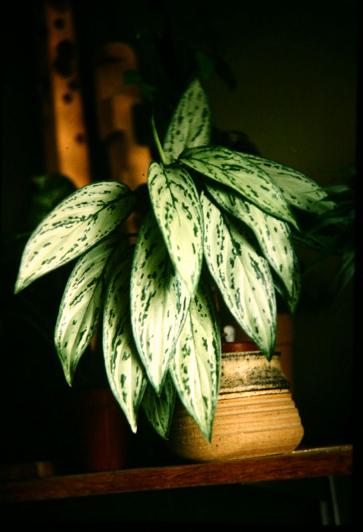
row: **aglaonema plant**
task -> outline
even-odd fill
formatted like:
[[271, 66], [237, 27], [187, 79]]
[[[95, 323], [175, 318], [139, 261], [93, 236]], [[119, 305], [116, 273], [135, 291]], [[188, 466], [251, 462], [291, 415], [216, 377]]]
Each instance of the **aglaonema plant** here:
[[140, 407], [160, 436], [167, 437], [177, 395], [207, 439], [211, 439], [215, 411], [219, 390], [221, 351], [220, 327], [210, 286], [216, 287], [235, 320], [269, 359], [274, 351], [276, 323], [276, 291], [280, 291], [293, 313], [298, 301], [300, 286], [298, 263], [292, 241], [292, 231], [299, 231], [294, 214], [295, 208], [319, 215], [333, 206], [326, 193], [316, 182], [294, 169], [270, 160], [210, 144], [211, 115], [205, 91], [198, 80], [193, 80], [182, 95], [161, 143], [153, 123], [154, 138], [161, 159], [150, 163], [147, 182], [150, 206], [142, 221], [135, 245], [130, 245], [124, 222], [136, 208], [137, 194], [120, 181], [99, 181], [79, 189], [66, 198], [45, 217], [31, 235], [24, 249], [15, 287], [17, 293], [42, 276], [71, 261], [75, 261], [61, 301], [55, 328], [55, 345], [67, 382], [71, 385], [79, 362], [98, 328], [101, 332], [104, 361], [109, 385], [127, 419], [132, 431], [136, 432]]

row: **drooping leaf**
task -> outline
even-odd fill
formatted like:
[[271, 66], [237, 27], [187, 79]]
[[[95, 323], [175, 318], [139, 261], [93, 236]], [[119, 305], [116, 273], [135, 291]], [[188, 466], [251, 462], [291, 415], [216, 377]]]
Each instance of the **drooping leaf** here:
[[231, 220], [225, 221], [218, 208], [203, 194], [201, 198], [205, 228], [205, 239], [204, 252], [208, 267], [231, 313], [245, 332], [260, 348], [267, 357], [271, 356], [275, 342], [276, 316], [276, 302], [272, 276], [267, 262], [264, 258], [257, 254], [245, 238], [234, 226]]
[[180, 158], [181, 162], [213, 180], [221, 184], [231, 188], [269, 214], [288, 222], [296, 226], [296, 222], [281, 192], [280, 188], [273, 183], [266, 172], [253, 163], [241, 153], [217, 146], [190, 149], [185, 151]]
[[244, 223], [254, 232], [263, 253], [270, 265], [284, 284], [287, 296], [287, 301], [291, 311], [295, 310], [299, 297], [301, 284], [297, 258], [293, 246], [291, 232], [287, 223], [272, 216], [263, 211], [252, 203], [247, 201], [230, 189], [214, 185], [207, 185], [208, 191], [219, 206], [227, 212], [240, 220]]
[[142, 365], [139, 358], [132, 333], [130, 311], [130, 281], [132, 257], [129, 250], [121, 246], [113, 254], [109, 262], [107, 270], [107, 285], [105, 296], [103, 323], [103, 350], [107, 377], [112, 391], [126, 417], [133, 432], [137, 431], [137, 413], [147, 382]]
[[181, 278], [192, 295], [197, 285], [201, 270], [203, 251], [203, 230], [201, 209], [197, 190], [194, 183], [186, 169], [175, 167], [164, 167], [153, 161], [149, 169], [148, 184], [151, 200], [156, 218], [162, 233], [172, 261]]
[[91, 184], [79, 189], [64, 200], [42, 221], [29, 238], [24, 250], [14, 291], [18, 292], [40, 277], [78, 257], [115, 229], [130, 213], [134, 204], [134, 198], [130, 190], [126, 185], [113, 181], [105, 181]]
[[163, 150], [169, 162], [176, 160], [185, 148], [190, 148], [206, 145], [210, 143], [211, 125], [210, 111], [205, 91], [198, 80], [194, 80], [185, 91], [172, 117], [166, 133], [163, 146]]
[[221, 342], [219, 326], [214, 315], [213, 303], [205, 287], [197, 291], [190, 305], [188, 315], [175, 349], [175, 353], [170, 362], [170, 373], [173, 379], [178, 394], [184, 406], [196, 422], [207, 439], [211, 440], [214, 415], [218, 397], [221, 350]]
[[271, 180], [281, 189], [288, 203], [299, 209], [307, 211], [312, 213], [319, 214], [326, 212], [334, 207], [334, 202], [329, 200], [328, 194], [319, 184], [302, 173], [288, 166], [251, 154], [246, 154], [247, 159], [263, 170], [269, 175]]
[[135, 248], [131, 279], [131, 314], [133, 333], [139, 354], [147, 373], [148, 378], [157, 393], [159, 393], [165, 377], [169, 362], [185, 320], [190, 301], [189, 291], [173, 267], [160, 231], [154, 216], [150, 213], [146, 217], [140, 231]]
[[58, 313], [55, 330], [55, 344], [58, 356], [61, 362], [66, 380], [71, 386], [77, 365], [94, 334], [97, 324], [102, 305], [102, 280], [107, 261], [116, 244], [115, 235], [110, 235], [86, 252], [76, 263], [71, 273], [65, 288]]
[[157, 395], [153, 387], [149, 384], [146, 389], [143, 397], [141, 405], [148, 420], [154, 429], [162, 438], [167, 439], [168, 437], [174, 411], [175, 401], [175, 387], [168, 373], [162, 386], [160, 395]]

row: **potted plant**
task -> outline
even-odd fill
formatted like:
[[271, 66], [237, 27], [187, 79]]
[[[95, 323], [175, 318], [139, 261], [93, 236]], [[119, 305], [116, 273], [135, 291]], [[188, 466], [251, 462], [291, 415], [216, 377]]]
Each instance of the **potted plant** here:
[[[221, 335], [216, 304], [220, 296], [236, 321], [269, 361], [274, 353], [276, 321], [276, 293], [283, 297], [292, 313], [299, 301], [300, 281], [297, 260], [292, 241], [292, 231], [298, 231], [294, 210], [298, 209], [316, 215], [331, 209], [333, 205], [325, 191], [315, 182], [298, 171], [261, 157], [210, 144], [211, 116], [206, 94], [199, 80], [194, 79], [186, 88], [172, 116], [162, 144], [153, 119], [152, 130], [160, 161], [151, 162], [148, 173], [147, 194], [130, 190], [125, 184], [114, 181], [97, 181], [72, 193], [46, 216], [31, 235], [24, 249], [15, 288], [19, 292], [41, 277], [66, 264], [75, 261], [61, 301], [55, 331], [55, 345], [68, 384], [72, 385], [78, 363], [99, 327], [108, 383], [133, 432], [137, 431], [138, 412], [142, 408], [153, 427], [163, 438], [168, 436], [176, 396], [195, 421], [204, 437], [211, 440], [220, 383], [221, 361]], [[135, 243], [131, 240], [124, 223], [131, 213], [141, 211], [143, 215]]]

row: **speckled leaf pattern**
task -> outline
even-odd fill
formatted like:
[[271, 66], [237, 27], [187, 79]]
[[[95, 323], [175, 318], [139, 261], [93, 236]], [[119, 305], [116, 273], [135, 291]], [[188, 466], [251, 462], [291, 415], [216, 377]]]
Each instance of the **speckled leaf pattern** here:
[[146, 388], [141, 405], [148, 420], [154, 429], [162, 438], [167, 439], [169, 432], [173, 416], [175, 404], [175, 399], [176, 395], [175, 391], [175, 387], [171, 379], [169, 374], [167, 374], [159, 396], [158, 396], [153, 388], [150, 384]]
[[208, 147], [196, 148], [188, 150], [179, 158], [181, 162], [213, 180], [223, 185], [228, 186], [259, 207], [263, 210], [272, 215], [296, 226], [296, 222], [280, 190], [269, 178], [266, 172], [258, 167], [247, 159], [243, 154], [229, 150], [228, 148], [218, 147]]
[[219, 327], [214, 315], [213, 305], [205, 286], [203, 291], [198, 289], [190, 305], [188, 315], [175, 349], [175, 353], [170, 362], [170, 373], [173, 379], [178, 394], [185, 408], [194, 419], [202, 432], [210, 442], [211, 438], [213, 423], [219, 388], [219, 380], [221, 353], [221, 341]]
[[177, 271], [192, 295], [198, 283], [201, 269], [203, 253], [203, 230], [201, 209], [197, 190], [194, 183], [186, 169], [175, 167], [165, 167], [153, 161], [149, 169], [148, 183], [151, 200], [156, 218], [162, 233], [171, 259]]
[[58, 356], [61, 362], [66, 380], [71, 386], [77, 365], [94, 334], [97, 324], [102, 304], [102, 279], [107, 261], [115, 245], [115, 238], [111, 235], [86, 252], [76, 263], [71, 273], [65, 288], [59, 310], [55, 328], [55, 344]]
[[317, 183], [302, 173], [288, 166], [257, 156], [248, 154], [247, 157], [251, 162], [269, 174], [270, 178], [282, 191], [288, 203], [299, 209], [317, 214], [321, 214], [334, 207], [334, 202], [330, 201], [325, 190]]
[[287, 223], [272, 216], [266, 213], [250, 202], [247, 201], [230, 189], [220, 187], [213, 185], [207, 185], [207, 189], [210, 194], [218, 205], [227, 212], [240, 220], [247, 225], [254, 233], [264, 255], [273, 269], [284, 284], [288, 303], [291, 311], [295, 310], [299, 297], [301, 284], [297, 258], [292, 243], [291, 231]]
[[169, 362], [185, 320], [190, 302], [190, 295], [187, 288], [173, 267], [160, 231], [154, 216], [150, 213], [145, 219], [139, 233], [135, 249], [131, 278], [131, 314], [133, 333], [139, 354], [147, 373], [148, 378], [157, 393], [159, 393], [168, 368]]
[[184, 92], [168, 126], [163, 145], [163, 150], [168, 162], [172, 162], [177, 159], [184, 149], [200, 146], [208, 145], [210, 141], [211, 125], [210, 111], [206, 94], [199, 81], [195, 79]]
[[140, 361], [134, 341], [132, 333], [130, 313], [130, 289], [131, 257], [129, 249], [120, 246], [112, 255], [107, 268], [107, 286], [105, 294], [103, 321], [103, 349], [106, 372], [110, 387], [115, 397], [124, 413], [133, 432], [137, 432], [137, 414], [147, 382], [143, 367]]
[[276, 323], [276, 301], [272, 277], [267, 261], [262, 257], [258, 255], [240, 232], [236, 230], [230, 219], [227, 224], [218, 208], [203, 194], [201, 198], [205, 228], [205, 242], [204, 249], [206, 261], [210, 272], [216, 283], [230, 311], [242, 328], [259, 347], [266, 356], [270, 357], [274, 348]]
[[76, 191], [60, 203], [40, 224], [31, 235], [26, 245], [23, 253], [18, 276], [15, 287], [17, 293], [38, 278], [76, 258], [114, 230], [130, 213], [134, 205], [134, 198], [130, 190], [126, 185], [113, 181], [109, 181], [90, 184]]

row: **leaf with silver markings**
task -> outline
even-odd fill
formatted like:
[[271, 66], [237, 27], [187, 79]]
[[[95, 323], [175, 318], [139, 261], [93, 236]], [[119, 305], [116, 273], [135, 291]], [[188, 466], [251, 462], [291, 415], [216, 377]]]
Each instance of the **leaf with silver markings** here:
[[319, 184], [300, 172], [288, 166], [254, 155], [246, 154], [247, 159], [267, 173], [270, 177], [271, 181], [275, 183], [282, 191], [288, 203], [299, 209], [318, 214], [323, 213], [331, 209], [335, 206], [334, 202], [329, 200], [328, 195], [324, 189]]
[[92, 339], [96, 328], [102, 305], [103, 276], [107, 261], [117, 241], [115, 235], [111, 235], [100, 242], [84, 254], [76, 263], [67, 282], [60, 305], [55, 328], [55, 345], [67, 382], [71, 386], [77, 365], [82, 355]]
[[189, 174], [184, 168], [172, 167], [165, 167], [153, 161], [149, 168], [148, 183], [151, 201], [157, 221], [162, 233], [171, 259], [177, 271], [192, 295], [198, 283], [201, 269], [203, 252], [203, 230], [201, 209], [197, 190], [194, 183]]
[[221, 342], [219, 325], [214, 314], [213, 303], [207, 289], [204, 285], [202, 289], [198, 289], [190, 305], [187, 318], [176, 346], [175, 352], [170, 363], [170, 373], [173, 379], [178, 394], [184, 406], [196, 422], [207, 439], [211, 440], [213, 423], [219, 388], [219, 380], [221, 353]]
[[273, 216], [279, 218], [296, 226], [296, 222], [282, 193], [279, 187], [272, 182], [266, 172], [251, 162], [241, 153], [217, 146], [195, 148], [187, 150], [180, 156], [180, 162], [206, 176], [213, 180], [234, 190], [266, 212]]
[[209, 270], [217, 285], [231, 313], [242, 328], [259, 347], [268, 359], [272, 354], [275, 343], [276, 317], [276, 302], [273, 281], [267, 261], [256, 252], [240, 232], [236, 230], [231, 220], [226, 221], [217, 207], [203, 194], [201, 199], [205, 229], [205, 238], [204, 253]]
[[210, 141], [211, 125], [210, 111], [206, 94], [199, 81], [195, 79], [189, 86], [183, 94], [169, 124], [165, 137], [163, 145], [163, 150], [168, 162], [172, 162], [177, 159], [184, 149], [199, 146], [208, 145]]
[[153, 387], [149, 384], [146, 389], [142, 401], [141, 405], [148, 420], [154, 429], [162, 438], [167, 439], [172, 421], [174, 410], [176, 393], [175, 392], [175, 387], [168, 373], [162, 386], [160, 395], [157, 395]]
[[114, 230], [130, 213], [134, 205], [134, 196], [126, 185], [113, 181], [109, 181], [90, 184], [76, 191], [60, 203], [38, 226], [29, 238], [24, 250], [14, 291], [18, 292], [40, 277], [78, 257]]
[[126, 417], [133, 432], [137, 431], [137, 413], [147, 382], [141, 362], [138, 355], [132, 333], [130, 314], [130, 286], [131, 258], [130, 251], [121, 245], [111, 256], [107, 269], [107, 286], [105, 294], [105, 299], [103, 319], [103, 350], [107, 377], [112, 391]]
[[230, 189], [214, 185], [207, 185], [207, 190], [214, 200], [223, 210], [237, 218], [247, 225], [254, 233], [264, 255], [273, 269], [282, 281], [285, 287], [286, 297], [291, 311], [295, 310], [299, 297], [301, 285], [297, 259], [292, 243], [291, 231], [287, 223], [272, 216], [263, 211], [252, 203], [247, 201]]
[[159, 394], [168, 368], [169, 362], [185, 320], [190, 302], [190, 293], [171, 263], [161, 232], [153, 214], [149, 213], [145, 219], [139, 233], [135, 248], [131, 276], [131, 318], [134, 337], [139, 354], [147, 373], [148, 378], [157, 393]]

